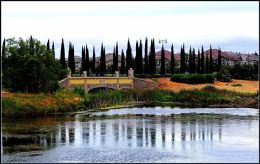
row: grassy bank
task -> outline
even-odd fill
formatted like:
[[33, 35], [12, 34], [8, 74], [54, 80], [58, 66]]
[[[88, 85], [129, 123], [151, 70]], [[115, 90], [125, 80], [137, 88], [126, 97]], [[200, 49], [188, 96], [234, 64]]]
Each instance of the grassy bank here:
[[2, 101], [3, 109], [2, 111], [4, 116], [34, 114], [45, 114], [61, 112], [61, 113], [68, 112], [73, 112], [83, 110], [106, 108], [113, 108], [127, 106], [133, 106], [134, 102], [147, 102], [159, 105], [165, 103], [170, 103], [178, 105], [176, 106], [205, 107], [213, 106], [218, 107], [248, 107], [257, 108], [258, 103], [256, 94], [250, 93], [240, 93], [232, 91], [216, 89], [214, 86], [206, 86], [200, 90], [196, 89], [192, 90], [182, 90], [178, 92], [174, 92], [165, 90], [146, 90], [142, 89], [120, 90], [101, 91], [99, 92], [86, 94], [84, 95], [80, 89], [75, 89], [74, 91], [64, 90], [59, 91], [52, 95], [50, 94], [21, 94], [15, 93], [8, 96], [4, 96]]

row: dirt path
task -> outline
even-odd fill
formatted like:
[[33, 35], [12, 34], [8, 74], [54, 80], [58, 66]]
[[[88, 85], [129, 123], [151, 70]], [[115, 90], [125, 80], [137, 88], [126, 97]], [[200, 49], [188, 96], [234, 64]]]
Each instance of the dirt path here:
[[[194, 85], [170, 81], [170, 78], [159, 78], [158, 81], [160, 89], [170, 90], [174, 91], [178, 91], [182, 89], [200, 89], [208, 85], [213, 85], [217, 88], [222, 89], [232, 90], [240, 92], [245, 92], [256, 93], [259, 89], [259, 81], [241, 80], [232, 80], [232, 82], [225, 82], [215, 81], [214, 84], [198, 84]], [[231, 86], [235, 84], [240, 84], [243, 86], [235, 86], [237, 87]]]

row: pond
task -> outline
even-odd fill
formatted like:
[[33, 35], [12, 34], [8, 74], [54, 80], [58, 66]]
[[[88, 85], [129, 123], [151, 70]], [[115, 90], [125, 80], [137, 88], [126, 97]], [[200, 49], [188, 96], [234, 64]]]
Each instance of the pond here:
[[[73, 115], [37, 118], [27, 118], [11, 120], [4, 119], [2, 127], [2, 162], [171, 162], [255, 162], [259, 162], [259, 110], [247, 108], [196, 108], [190, 109], [186, 108], [154, 107], [144, 107], [142, 108], [132, 108], [116, 109], [103, 112], [94, 112], [90, 115], [105, 115], [110, 116], [117, 115], [117, 117], [109, 117], [105, 118], [99, 117], [86, 117], [86, 113]], [[119, 117], [126, 114], [130, 117]]]

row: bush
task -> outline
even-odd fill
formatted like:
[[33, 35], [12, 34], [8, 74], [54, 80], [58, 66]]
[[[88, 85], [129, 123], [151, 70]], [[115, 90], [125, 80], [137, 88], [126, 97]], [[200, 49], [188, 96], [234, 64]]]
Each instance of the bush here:
[[218, 73], [216, 75], [217, 80], [224, 82], [230, 82], [231, 80], [231, 76], [228, 71], [225, 67], [222, 67]]
[[137, 78], [154, 78], [167, 77], [171, 77], [171, 74], [167, 74], [163, 75], [159, 74], [135, 74], [134, 76]]
[[214, 83], [214, 75], [212, 74], [174, 74], [173, 76], [172, 74], [171, 81], [187, 83], [192, 84], [210, 83]]
[[86, 93], [83, 87], [81, 86], [77, 87], [74, 87], [73, 89], [73, 93], [75, 93], [83, 97], [84, 97]]

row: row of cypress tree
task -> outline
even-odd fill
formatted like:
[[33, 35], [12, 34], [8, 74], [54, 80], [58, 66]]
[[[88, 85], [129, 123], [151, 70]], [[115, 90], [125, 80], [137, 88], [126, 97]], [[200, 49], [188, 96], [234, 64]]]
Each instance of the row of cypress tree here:
[[[126, 52], [126, 57], [122, 48], [121, 55], [121, 62], [120, 71], [118, 66], [119, 60], [118, 43], [117, 41], [116, 45], [113, 50], [113, 59], [112, 72], [118, 71], [122, 74], [127, 74], [130, 68], [134, 68], [135, 74], [156, 74], [156, 69], [155, 46], [154, 39], [151, 39], [150, 49], [148, 54], [148, 40], [146, 37], [145, 41], [144, 54], [144, 59], [143, 56], [142, 40], [136, 42], [136, 56], [137, 57], [133, 58], [131, 45], [129, 39], [128, 40]], [[197, 58], [195, 54], [195, 49], [190, 47], [189, 54], [185, 53], [185, 48], [184, 43], [181, 47], [180, 58], [180, 73], [188, 72], [189, 74], [200, 73], [211, 73], [220, 70], [221, 64], [221, 52], [219, 48], [218, 53], [218, 60], [217, 67], [214, 67], [213, 64], [212, 49], [210, 44], [210, 49], [209, 54], [207, 53], [205, 59], [203, 45], [200, 52], [198, 48]], [[97, 70], [96, 62], [95, 47], [93, 47], [93, 59], [91, 62], [89, 59], [89, 51], [87, 45], [84, 47], [82, 47], [82, 60], [81, 73], [86, 70], [89, 74], [91, 68], [92, 73], [96, 73], [99, 72], [101, 76], [107, 72], [106, 65], [105, 48], [102, 43], [101, 47], [100, 64], [99, 69]], [[72, 73], [75, 73], [74, 47], [70, 42], [69, 44], [68, 67], [71, 69]], [[164, 48], [162, 45], [161, 52], [161, 61], [160, 74], [165, 75], [166, 70], [165, 61], [166, 61]], [[172, 44], [171, 48], [171, 52], [170, 71], [172, 75], [176, 72], [175, 65], [174, 48]], [[64, 42], [62, 38], [61, 48], [61, 52], [60, 61], [64, 69], [66, 66], [65, 59], [65, 55]], [[53, 43], [52, 51], [54, 52], [54, 45]], [[49, 40], [48, 39], [47, 48], [49, 44]]]

